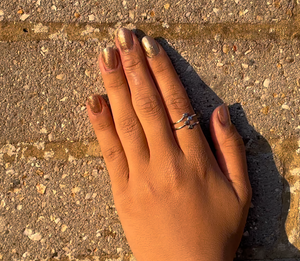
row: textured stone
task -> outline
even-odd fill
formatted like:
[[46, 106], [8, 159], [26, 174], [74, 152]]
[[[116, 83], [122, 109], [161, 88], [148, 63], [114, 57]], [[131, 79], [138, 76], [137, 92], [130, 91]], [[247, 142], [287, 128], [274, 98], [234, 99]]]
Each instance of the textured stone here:
[[[84, 1], [28, 1], [17, 7], [14, 1], [2, 0], [0, 4], [0, 50], [1, 54], [0, 69], [0, 134], [0, 260], [67, 260], [68, 256], [75, 260], [136, 260], [130, 250], [117, 215], [112, 196], [109, 177], [94, 134], [86, 114], [85, 102], [88, 95], [94, 93], [106, 94], [97, 65], [97, 56], [101, 48], [112, 45], [115, 29], [127, 23], [130, 29], [138, 28], [148, 34], [155, 36], [168, 53], [187, 91], [193, 106], [200, 116], [201, 125], [206, 136], [209, 137], [208, 123], [213, 109], [224, 102], [228, 103], [232, 120], [242, 137], [246, 147], [250, 180], [253, 188], [253, 198], [241, 245], [237, 253], [237, 260], [286, 261], [297, 261], [300, 257], [300, 236], [299, 216], [300, 194], [300, 160], [299, 125], [300, 105], [299, 82], [300, 77], [299, 8], [295, 1], [286, 0], [278, 1], [169, 1]], [[136, 30], [140, 38], [143, 32]]]

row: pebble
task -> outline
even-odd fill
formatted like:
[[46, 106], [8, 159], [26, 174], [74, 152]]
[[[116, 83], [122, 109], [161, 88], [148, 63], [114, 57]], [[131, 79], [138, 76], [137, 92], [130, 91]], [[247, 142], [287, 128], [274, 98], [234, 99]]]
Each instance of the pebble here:
[[252, 52], [252, 50], [250, 49], [246, 51], [245, 54], [246, 55]]
[[47, 134], [48, 132], [46, 128], [44, 126], [40, 131], [40, 133]]
[[213, 8], [213, 12], [216, 14], [220, 13], [219, 12], [219, 9], [217, 8]]
[[220, 41], [221, 37], [221, 35], [220, 34], [216, 34], [214, 38], [216, 42], [217, 41]]
[[223, 53], [227, 54], [230, 50], [229, 46], [226, 44], [224, 44], [222, 49], [223, 51]]
[[287, 63], [293, 63], [294, 61], [295, 60], [291, 57], [287, 57], [286, 60]]
[[25, 236], [29, 236], [32, 235], [32, 230], [27, 228], [26, 228], [23, 233]]
[[42, 48], [41, 46], [41, 51], [45, 53], [49, 52], [48, 51], [48, 49], [47, 48], [43, 46]]
[[61, 232], [65, 232], [68, 227], [67, 225], [63, 224], [61, 228]]
[[40, 233], [36, 233], [32, 235], [27, 236], [30, 237], [28, 238], [34, 241], [38, 241], [42, 239], [42, 235]]
[[37, 168], [36, 173], [37, 175], [42, 176], [44, 175], [44, 172], [42, 170], [38, 169]]
[[130, 10], [129, 13], [129, 18], [133, 20], [135, 19], [135, 15], [134, 10]]
[[243, 62], [242, 66], [245, 70], [246, 69], [250, 66], [248, 64], [244, 64]]
[[87, 193], [85, 197], [86, 200], [90, 199], [92, 197], [92, 193]]
[[65, 102], [68, 98], [69, 97], [65, 97], [59, 100], [62, 102]]
[[71, 162], [75, 163], [76, 166], [76, 161], [74, 160], [76, 160], [74, 156], [70, 155], [69, 154], [68, 161]]
[[74, 15], [75, 18], [79, 18], [80, 16], [80, 14], [76, 12]]
[[4, 208], [6, 204], [4, 200], [5, 199], [2, 199], [0, 205], [0, 207]]
[[245, 82], [249, 81], [251, 79], [249, 78], [251, 77], [247, 76], [242, 80]]
[[95, 20], [95, 16], [92, 14], [87, 17], [89, 17], [89, 21], [94, 21]]
[[39, 184], [36, 186], [37, 190], [38, 193], [43, 195], [45, 193], [46, 187], [46, 186], [42, 184]]
[[74, 187], [71, 191], [73, 192], [71, 193], [76, 193], [80, 191], [81, 190], [80, 187]]
[[221, 67], [225, 64], [221, 63], [217, 63], [218, 68], [219, 67]]
[[24, 21], [31, 15], [29, 14], [24, 14], [20, 16], [20, 20]]
[[53, 141], [54, 137], [53, 138], [53, 133], [51, 133], [48, 135], [48, 139], [50, 142]]
[[43, 26], [43, 24], [41, 23], [37, 23], [39, 24], [35, 25], [33, 29], [34, 33], [48, 33], [49, 29], [49, 27], [47, 26]]
[[64, 80], [65, 78], [65, 74], [60, 74], [56, 76], [56, 79], [60, 80]]
[[191, 14], [191, 12], [188, 12], [184, 15], [187, 17], [189, 17]]
[[162, 25], [163, 28], [169, 28], [169, 24], [165, 22], [163, 22]]
[[55, 5], [52, 5], [51, 8], [51, 10], [56, 11], [57, 9]]
[[164, 7], [167, 11], [170, 7], [170, 3], [166, 3], [164, 6]]
[[288, 105], [284, 104], [283, 106], [282, 104], [282, 109], [289, 110], [290, 108]]
[[21, 9], [16, 12], [19, 14], [23, 14], [25, 12]]
[[269, 111], [269, 106], [264, 107], [262, 110], [261, 110], [263, 114], [267, 115]]
[[245, 231], [243, 235], [243, 236], [248, 237], [249, 236], [249, 232], [247, 231]]
[[269, 87], [270, 83], [270, 79], [265, 79], [264, 83], [263, 84], [264, 87], [267, 88]]
[[0, 16], [4, 16], [4, 11], [2, 10], [0, 10]]
[[22, 256], [24, 258], [26, 258], [30, 256], [30, 253], [29, 252], [25, 252]]
[[21, 210], [22, 209], [22, 205], [18, 205], [17, 208], [17, 210]]

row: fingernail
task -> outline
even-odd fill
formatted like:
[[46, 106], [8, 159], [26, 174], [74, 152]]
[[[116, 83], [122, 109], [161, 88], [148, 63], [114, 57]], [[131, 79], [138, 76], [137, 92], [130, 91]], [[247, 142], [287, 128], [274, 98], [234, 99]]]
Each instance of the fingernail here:
[[102, 110], [102, 106], [99, 98], [98, 95], [94, 95], [96, 94], [89, 96], [87, 100], [88, 103], [92, 111], [92, 112], [96, 114], [101, 112]]
[[156, 42], [152, 37], [146, 36], [144, 38], [143, 36], [142, 43], [143, 47], [148, 57], [152, 58], [152, 57], [156, 56], [159, 52], [159, 48]]
[[130, 30], [124, 28], [120, 28], [117, 33], [117, 37], [121, 48], [123, 51], [127, 51], [131, 49], [133, 45], [133, 41], [131, 31], [128, 31]]
[[230, 116], [228, 106], [224, 103], [220, 108], [218, 112], [218, 117], [220, 122], [225, 126], [230, 126], [231, 124]]
[[106, 69], [115, 69], [117, 66], [117, 59], [116, 54], [114, 49], [110, 47], [106, 48], [105, 48], [102, 53], [102, 56]]

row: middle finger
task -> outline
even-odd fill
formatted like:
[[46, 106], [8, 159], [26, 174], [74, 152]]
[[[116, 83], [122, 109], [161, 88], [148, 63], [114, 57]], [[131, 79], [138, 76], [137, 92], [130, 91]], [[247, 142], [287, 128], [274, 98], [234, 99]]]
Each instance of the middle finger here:
[[162, 100], [149, 71], [143, 51], [136, 36], [130, 31], [122, 27], [117, 33], [117, 39], [116, 44], [120, 52], [123, 67], [131, 93], [133, 106], [144, 130], [149, 145], [150, 153], [152, 149], [157, 150], [161, 150], [170, 146], [178, 146], [174, 138]]

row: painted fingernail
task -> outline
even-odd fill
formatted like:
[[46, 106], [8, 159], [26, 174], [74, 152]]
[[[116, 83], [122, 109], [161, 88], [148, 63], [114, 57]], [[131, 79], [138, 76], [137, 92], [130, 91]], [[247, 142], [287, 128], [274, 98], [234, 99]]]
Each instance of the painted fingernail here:
[[222, 125], [226, 126], [230, 126], [231, 124], [230, 116], [228, 107], [225, 103], [219, 108], [218, 115], [219, 121], [220, 121]]
[[106, 69], [110, 69], [108, 70], [115, 69], [117, 66], [117, 60], [116, 53], [114, 49], [110, 47], [108, 47], [104, 49], [102, 53], [102, 56]]
[[88, 103], [92, 111], [92, 112], [96, 114], [101, 112], [102, 110], [102, 106], [99, 98], [98, 95], [94, 95], [96, 94], [89, 96], [87, 100]]
[[128, 31], [130, 30], [124, 28], [120, 28], [117, 33], [117, 37], [122, 51], [127, 51], [131, 49], [133, 45], [133, 40], [131, 31]]
[[156, 42], [152, 37], [146, 36], [144, 38], [143, 36], [142, 43], [143, 47], [148, 57], [152, 58], [152, 57], [156, 56], [159, 52], [159, 48]]

